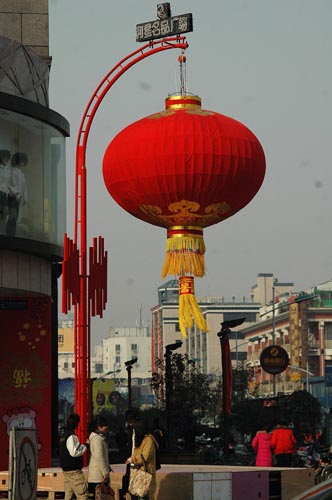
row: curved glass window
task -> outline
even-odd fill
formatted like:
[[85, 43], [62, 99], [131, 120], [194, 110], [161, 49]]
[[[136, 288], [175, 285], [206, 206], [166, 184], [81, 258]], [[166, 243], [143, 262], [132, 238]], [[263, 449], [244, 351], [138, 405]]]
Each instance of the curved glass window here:
[[36, 119], [0, 108], [0, 234], [20, 238], [25, 238], [55, 244], [62, 247], [66, 221], [65, 161], [65, 137], [55, 128]]

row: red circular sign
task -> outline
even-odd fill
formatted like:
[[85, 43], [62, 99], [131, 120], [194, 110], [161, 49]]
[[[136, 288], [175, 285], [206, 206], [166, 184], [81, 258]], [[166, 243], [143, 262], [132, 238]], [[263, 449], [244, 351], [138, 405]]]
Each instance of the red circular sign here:
[[36, 494], [37, 477], [38, 467], [36, 453], [34, 445], [30, 438], [26, 435], [22, 440], [20, 447], [18, 461], [18, 486], [19, 498], [23, 500], [31, 500]]
[[272, 374], [278, 374], [284, 371], [288, 367], [289, 361], [289, 357], [285, 349], [277, 345], [273, 345], [265, 348], [262, 352], [260, 356], [260, 362], [261, 366], [267, 373]]

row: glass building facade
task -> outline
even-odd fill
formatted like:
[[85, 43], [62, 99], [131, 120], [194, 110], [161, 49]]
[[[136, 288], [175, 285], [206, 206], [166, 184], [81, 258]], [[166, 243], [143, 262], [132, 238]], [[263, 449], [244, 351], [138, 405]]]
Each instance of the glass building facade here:
[[[66, 212], [65, 137], [69, 135], [69, 127], [67, 121], [59, 114], [38, 104], [4, 94], [0, 98], [0, 192], [1, 200], [0, 223], [0, 235], [9, 238], [21, 238], [35, 242], [34, 247], [39, 244], [39, 255], [62, 258], [63, 236], [66, 224]], [[26, 240], [25, 251], [29, 251], [29, 242]]]

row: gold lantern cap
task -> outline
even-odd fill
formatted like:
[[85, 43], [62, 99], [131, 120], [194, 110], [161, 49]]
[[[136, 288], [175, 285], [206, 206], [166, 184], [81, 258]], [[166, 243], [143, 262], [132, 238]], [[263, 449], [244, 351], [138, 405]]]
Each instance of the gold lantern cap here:
[[177, 110], [182, 109], [201, 109], [201, 99], [199, 96], [190, 94], [173, 94], [168, 96], [165, 100], [165, 109], [173, 109]]

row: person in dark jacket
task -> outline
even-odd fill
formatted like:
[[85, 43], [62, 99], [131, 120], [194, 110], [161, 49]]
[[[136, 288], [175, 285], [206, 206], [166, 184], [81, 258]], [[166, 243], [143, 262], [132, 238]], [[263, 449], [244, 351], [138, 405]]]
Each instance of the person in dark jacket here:
[[60, 440], [59, 454], [60, 458], [60, 464], [63, 471], [65, 495], [65, 500], [71, 500], [74, 494], [78, 500], [88, 500], [88, 485], [86, 480], [82, 471], [83, 465], [83, 455], [87, 450], [87, 444], [80, 444], [79, 440], [75, 432], [80, 422], [80, 418], [78, 414], [75, 413], [68, 416], [67, 423], [67, 428]]

